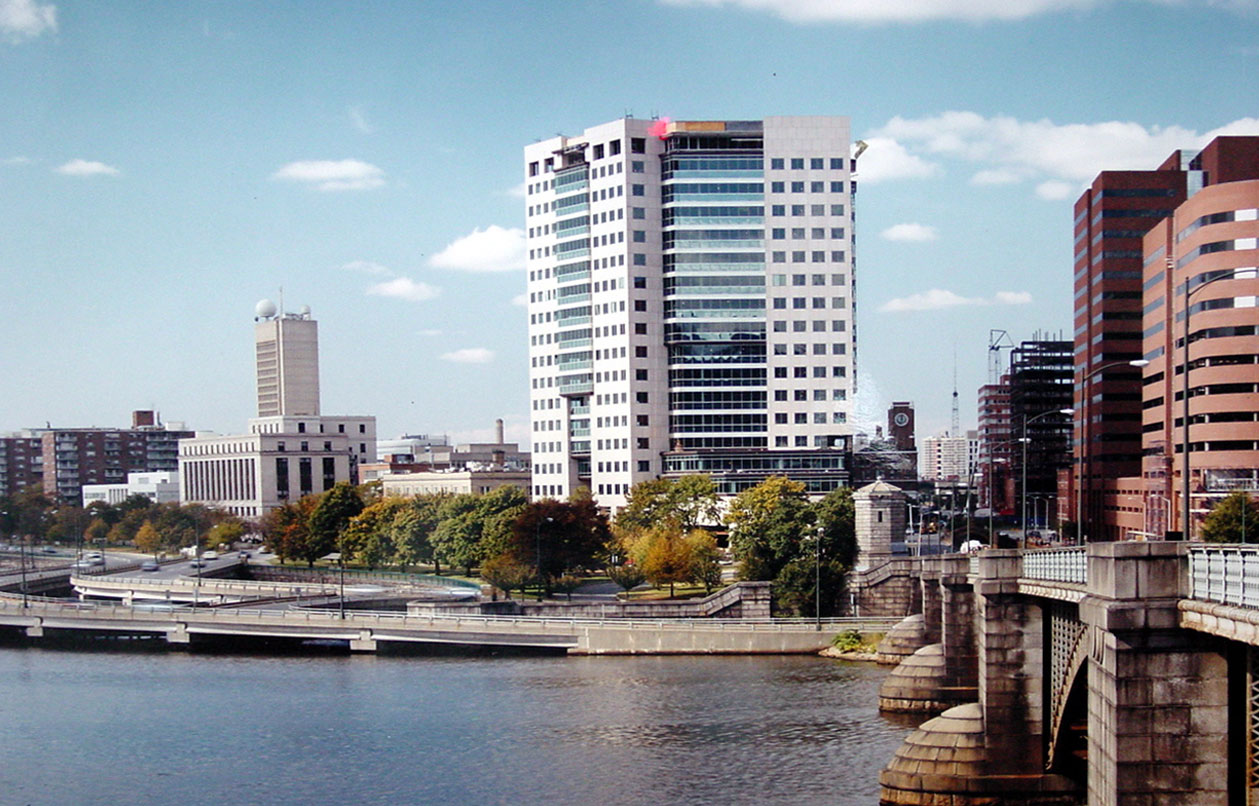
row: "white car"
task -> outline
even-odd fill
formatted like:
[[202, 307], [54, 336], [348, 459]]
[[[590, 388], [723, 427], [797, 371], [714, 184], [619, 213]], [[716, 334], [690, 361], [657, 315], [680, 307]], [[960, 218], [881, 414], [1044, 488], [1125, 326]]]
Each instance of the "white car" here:
[[203, 560], [209, 561], [213, 561], [218, 559], [218, 555], [216, 551], [205, 551], [201, 556]]

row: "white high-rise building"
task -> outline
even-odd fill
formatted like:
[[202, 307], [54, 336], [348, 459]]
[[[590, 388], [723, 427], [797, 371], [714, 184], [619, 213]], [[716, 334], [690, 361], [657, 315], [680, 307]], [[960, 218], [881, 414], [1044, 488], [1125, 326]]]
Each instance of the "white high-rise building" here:
[[561, 497], [587, 485], [601, 505], [619, 507], [631, 485], [647, 479], [701, 472], [712, 474], [724, 493], [735, 493], [773, 474], [789, 474], [820, 494], [848, 481], [849, 411], [855, 378], [853, 187], [848, 119], [841, 117], [776, 117], [750, 121], [656, 121], [625, 118], [525, 147], [533, 483], [535, 497]]
[[255, 333], [258, 417], [319, 415], [320, 389], [319, 385], [318, 324], [311, 317], [310, 309], [304, 305], [298, 313], [281, 313], [270, 300], [261, 300], [256, 307]]
[[939, 482], [956, 482], [967, 483], [971, 472], [971, 440], [967, 437], [952, 436], [947, 433], [936, 436], [926, 437], [920, 442], [918, 467], [920, 479]]

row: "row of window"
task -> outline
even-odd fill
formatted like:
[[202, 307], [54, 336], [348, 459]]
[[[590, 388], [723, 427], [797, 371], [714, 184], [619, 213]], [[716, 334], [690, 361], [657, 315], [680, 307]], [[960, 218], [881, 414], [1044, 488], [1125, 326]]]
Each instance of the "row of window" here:
[[[814, 239], [845, 239], [845, 227], [833, 227], [828, 229], [824, 227], [815, 227], [811, 228], [797, 227], [790, 230], [790, 237], [795, 240]], [[787, 238], [787, 228], [771, 228], [771, 240], [782, 240]]]
[[[826, 158], [818, 157], [810, 157], [808, 161], [809, 170], [823, 170], [826, 163]], [[834, 170], [844, 170], [844, 158], [832, 156], [829, 160], [829, 169]], [[806, 158], [800, 157], [790, 158], [790, 170], [804, 170]], [[784, 158], [771, 158], [770, 163], [771, 170], [784, 170], [786, 163]]]
[[[790, 263], [802, 263], [806, 262], [819, 263], [828, 263], [828, 252], [821, 250], [795, 250], [790, 252]], [[834, 250], [829, 252], [829, 262], [842, 263], [846, 261], [846, 252], [842, 250]], [[772, 263], [783, 263], [788, 262], [788, 251], [775, 251], [771, 253]]]
[[770, 193], [782, 193], [789, 192], [785, 189], [789, 187], [791, 193], [844, 193], [844, 181], [832, 181], [828, 183], [823, 181], [792, 181], [788, 183], [781, 181], [771, 181], [770, 186]]
[[[792, 297], [790, 301], [790, 308], [795, 310], [806, 309], [827, 309], [827, 298], [823, 297]], [[788, 298], [775, 296], [772, 300], [772, 308], [780, 310], [788, 309]], [[846, 297], [831, 297], [830, 302], [831, 309], [843, 309], [847, 307]]]
[[[775, 343], [772, 351], [773, 355], [789, 355], [802, 356], [811, 354], [816, 355], [827, 355], [828, 345], [824, 343], [805, 344], [801, 343], [795, 343], [790, 345], [783, 343]], [[831, 355], [845, 355], [847, 345], [843, 343], [831, 344]]]

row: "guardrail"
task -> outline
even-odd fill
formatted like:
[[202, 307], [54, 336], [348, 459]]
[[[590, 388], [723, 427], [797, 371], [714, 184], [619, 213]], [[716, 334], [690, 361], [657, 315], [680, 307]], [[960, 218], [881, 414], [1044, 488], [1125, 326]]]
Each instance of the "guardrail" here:
[[1259, 546], [1212, 546], [1194, 545], [1189, 550], [1189, 598], [1197, 600], [1254, 608], [1259, 606]]
[[1064, 548], [1025, 551], [1022, 557], [1022, 574], [1024, 578], [1064, 583], [1087, 584], [1087, 555], [1084, 547], [1068, 547]]
[[[115, 621], [137, 620], [149, 623], [162, 619], [185, 624], [227, 623], [250, 624], [343, 626], [348, 631], [364, 627], [454, 631], [466, 629], [500, 633], [518, 630], [533, 633], [594, 627], [625, 629], [685, 630], [742, 632], [781, 632], [814, 631], [818, 623], [812, 619], [610, 619], [448, 614], [407, 614], [383, 611], [345, 611], [344, 615], [338, 609], [267, 609], [255, 608], [154, 610], [150, 608], [107, 603], [55, 601], [30, 597], [25, 614], [46, 616], [81, 616]], [[890, 629], [899, 619], [844, 617], [821, 619], [822, 628], [837, 631], [850, 628]], [[0, 611], [22, 610], [22, 600], [9, 596], [0, 596]]]

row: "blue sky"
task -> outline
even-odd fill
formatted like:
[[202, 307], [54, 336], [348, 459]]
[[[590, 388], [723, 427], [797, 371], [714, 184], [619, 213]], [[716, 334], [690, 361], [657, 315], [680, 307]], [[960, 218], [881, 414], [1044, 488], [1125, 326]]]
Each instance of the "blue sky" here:
[[323, 407], [327, 413], [375, 413], [382, 437], [415, 431], [484, 440], [498, 416], [523, 443], [529, 439], [520, 156], [524, 144], [623, 116], [740, 119], [782, 114], [845, 114], [870, 147], [860, 161], [857, 205], [858, 361], [861, 412], [876, 422], [891, 399], [915, 401], [922, 436], [948, 427], [955, 361], [963, 427], [973, 426], [975, 389], [987, 379], [989, 329], [1004, 329], [1016, 340], [1071, 331], [1071, 203], [1095, 173], [1106, 168], [1153, 168], [1176, 147], [1198, 147], [1217, 132], [1259, 134], [1259, 3], [1255, 0], [914, 0], [607, 0], [603, 2], [95, 2], [0, 0], [0, 368], [0, 432], [34, 426], [125, 425], [133, 408], [151, 408], [201, 431], [238, 432], [253, 413], [252, 312], [255, 301], [283, 293], [286, 309], [310, 304], [321, 328]]

